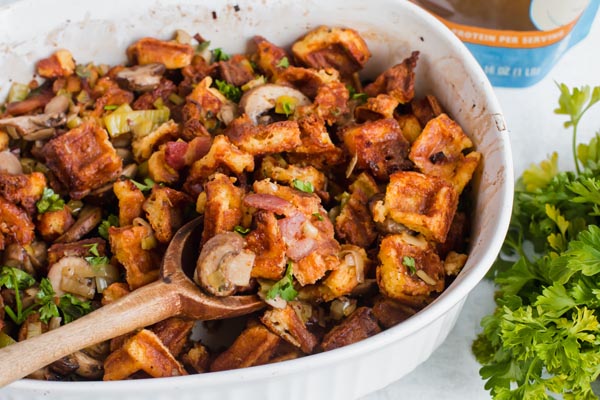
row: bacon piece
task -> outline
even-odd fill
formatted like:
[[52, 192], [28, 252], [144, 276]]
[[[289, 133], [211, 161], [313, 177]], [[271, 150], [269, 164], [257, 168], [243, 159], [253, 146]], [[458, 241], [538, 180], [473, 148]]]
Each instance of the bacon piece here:
[[7, 104], [6, 109], [7, 113], [13, 116], [17, 116], [31, 113], [46, 106], [47, 103], [55, 96], [50, 86], [42, 86], [37, 93], [31, 94], [27, 99], [20, 101]]
[[226, 61], [220, 61], [218, 64], [221, 76], [226, 82], [236, 86], [241, 86], [254, 78], [254, 72], [252, 66], [246, 56], [240, 54], [236, 54]]
[[281, 215], [296, 215], [297, 213], [293, 205], [289, 202], [277, 196], [269, 194], [250, 194], [244, 197], [244, 204], [247, 206], [265, 210]]
[[177, 87], [172, 81], [165, 78], [162, 78], [159, 84], [156, 88], [151, 91], [142, 94], [133, 102], [132, 107], [135, 110], [145, 110], [154, 108], [154, 103], [160, 98], [166, 106], [167, 105], [171, 110], [173, 108], [169, 106], [172, 103], [169, 100], [169, 96], [177, 92]]
[[371, 309], [367, 307], [359, 307], [347, 318], [341, 323], [328, 332], [323, 339], [321, 346], [325, 352], [354, 343], [379, 333], [381, 330]]
[[202, 158], [209, 152], [211, 144], [211, 136], [198, 136], [193, 138], [190, 142], [180, 141], [166, 143], [165, 152], [165, 162], [175, 170], [181, 170], [186, 166], [190, 166], [196, 161]]

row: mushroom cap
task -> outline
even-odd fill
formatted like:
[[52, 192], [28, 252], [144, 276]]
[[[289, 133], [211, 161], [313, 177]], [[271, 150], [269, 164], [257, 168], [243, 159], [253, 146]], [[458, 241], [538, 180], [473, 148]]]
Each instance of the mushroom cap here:
[[305, 106], [311, 104], [311, 100], [298, 90], [290, 87], [274, 84], [264, 84], [255, 87], [245, 92], [240, 101], [239, 106], [240, 112], [247, 114], [254, 124], [257, 124], [258, 117], [262, 114], [275, 107], [277, 99], [283, 96], [293, 97], [296, 101], [296, 106]]

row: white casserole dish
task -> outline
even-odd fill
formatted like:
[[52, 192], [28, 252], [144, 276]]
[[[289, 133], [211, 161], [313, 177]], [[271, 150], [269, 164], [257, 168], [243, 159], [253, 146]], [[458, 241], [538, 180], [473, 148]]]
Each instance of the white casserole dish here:
[[69, 49], [78, 62], [124, 63], [126, 46], [145, 35], [167, 40], [177, 28], [200, 34], [211, 42], [211, 47], [220, 47], [230, 53], [245, 51], [248, 38], [258, 33], [277, 45], [288, 45], [308, 30], [321, 25], [347, 26], [358, 30], [366, 40], [373, 54], [364, 72], [372, 76], [401, 61], [415, 49], [421, 52], [416, 73], [418, 94], [434, 93], [452, 117], [458, 121], [483, 155], [483, 161], [475, 178], [476, 194], [470, 257], [463, 271], [448, 289], [428, 307], [408, 320], [367, 340], [333, 351], [281, 363], [238, 370], [174, 378], [112, 382], [53, 382], [22, 380], [0, 390], [2, 400], [49, 399], [182, 399], [353, 399], [381, 388], [405, 375], [429, 357], [444, 340], [454, 325], [467, 295], [483, 277], [498, 253], [508, 226], [512, 207], [513, 180], [512, 163], [507, 130], [492, 88], [478, 64], [458, 39], [433, 17], [409, 2], [398, 0], [341, 0], [296, 2], [280, 0], [195, 1], [191, 0], [129, 1], [107, 0], [96, 2], [69, 0], [23, 0], [0, 8], [0, 96], [5, 97], [11, 81], [26, 82], [32, 77], [34, 63], [59, 48]]

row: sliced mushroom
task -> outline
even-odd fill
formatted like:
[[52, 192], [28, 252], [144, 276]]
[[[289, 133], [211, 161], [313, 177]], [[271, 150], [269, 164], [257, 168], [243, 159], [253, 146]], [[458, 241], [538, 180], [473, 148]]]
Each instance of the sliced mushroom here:
[[22, 166], [17, 156], [11, 152], [7, 150], [3, 151], [0, 151], [0, 172], [5, 172], [9, 174], [22, 174], [23, 172]]
[[246, 244], [245, 240], [238, 234], [231, 232], [216, 235], [207, 241], [203, 247], [197, 262], [194, 278], [195, 282], [208, 292], [216, 296], [228, 296], [234, 294], [238, 288], [248, 286], [250, 279], [250, 275], [255, 257], [254, 253], [244, 248]]
[[102, 209], [99, 207], [85, 206], [81, 211], [77, 220], [65, 233], [55, 240], [55, 243], [67, 243], [76, 241], [80, 239], [100, 223], [102, 219]]
[[30, 115], [15, 117], [0, 119], [0, 127], [5, 127], [7, 132], [14, 139], [22, 138], [27, 141], [44, 140], [53, 136], [56, 127], [66, 124], [66, 116], [64, 112], [62, 113], [46, 113], [34, 115]]
[[[47, 276], [56, 295], [60, 297], [68, 292], [86, 297], [91, 298], [95, 292], [95, 287], [92, 288], [88, 283], [93, 281], [81, 275], [89, 275], [91, 268], [89, 264], [83, 257], [68, 256], [62, 258], [57, 262], [50, 266]], [[67, 290], [66, 288], [72, 289]]]
[[164, 65], [160, 63], [151, 63], [153, 64], [140, 65], [122, 69], [116, 75], [116, 82], [125, 89], [134, 91], [143, 92], [152, 90], [157, 88], [166, 69]]
[[69, 108], [69, 98], [65, 95], [57, 95], [50, 100], [46, 105], [44, 109], [44, 114], [51, 114], [55, 113], [57, 114], [66, 113]]
[[287, 96], [296, 99], [296, 106], [303, 106], [310, 105], [311, 101], [300, 91], [290, 87], [273, 84], [265, 84], [256, 87], [246, 92], [242, 97], [240, 101], [240, 112], [247, 114], [255, 125], [258, 123], [258, 117], [271, 109], [275, 107], [277, 99], [283, 96]]
[[92, 379], [96, 380], [101, 378], [104, 370], [102, 361], [96, 359], [87, 354], [82, 351], [77, 351], [70, 356], [78, 363], [78, 367], [75, 371], [76, 374], [80, 376], [88, 379]]

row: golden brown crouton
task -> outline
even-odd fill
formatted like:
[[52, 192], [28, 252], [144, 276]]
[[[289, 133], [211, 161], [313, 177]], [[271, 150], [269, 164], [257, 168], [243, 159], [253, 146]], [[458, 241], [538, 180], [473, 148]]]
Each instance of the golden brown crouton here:
[[366, 43], [358, 33], [354, 29], [321, 26], [308, 33], [298, 41], [293, 44], [292, 51], [296, 59], [308, 66], [316, 69], [331, 68], [337, 69], [342, 75], [347, 76], [351, 75], [361, 69], [369, 59], [371, 55]]
[[43, 147], [43, 152], [46, 158], [48, 166], [62, 183], [67, 187], [73, 199], [81, 199], [94, 189], [98, 188], [114, 180], [122, 173], [122, 160], [117, 154], [109, 139], [106, 131], [92, 122], [84, 122], [78, 127], [71, 130], [66, 133], [51, 140]]
[[172, 120], [169, 120], [161, 125], [156, 129], [148, 134], [140, 137], [135, 137], [131, 144], [134, 157], [137, 162], [141, 163], [146, 160], [151, 156], [153, 150], [161, 144], [169, 140], [173, 140], [178, 137], [179, 125]]
[[75, 63], [71, 53], [67, 50], [62, 49], [57, 51], [49, 57], [38, 61], [37, 66], [37, 74], [44, 78], [53, 78], [66, 77], [73, 74], [75, 69]]
[[277, 308], [273, 308], [266, 311], [261, 318], [261, 321], [274, 333], [291, 344], [299, 348], [306, 354], [310, 354], [317, 344], [317, 338], [310, 332], [309, 332], [305, 325], [291, 305], [287, 304], [285, 308], [281, 309]]
[[166, 158], [165, 147], [161, 146], [161, 148], [153, 153], [148, 160], [148, 175], [154, 182], [158, 183], [173, 184], [179, 180], [179, 173], [167, 163]]
[[35, 237], [34, 230], [35, 226], [31, 221], [27, 214], [24, 210], [0, 196], [0, 250], [4, 250], [6, 245], [12, 243], [18, 243], [21, 245], [27, 245], [31, 243]]
[[412, 164], [407, 158], [409, 150], [409, 144], [404, 137], [396, 120], [392, 119], [380, 119], [382, 120], [369, 121], [362, 124], [346, 128], [343, 132], [343, 141], [349, 153], [353, 156], [357, 156], [356, 168], [361, 170], [368, 169], [376, 179], [382, 180], [386, 180], [390, 174], [396, 171], [408, 169]]
[[315, 191], [321, 198], [328, 199], [329, 195], [327, 191], [327, 179], [324, 174], [313, 166], [306, 166], [302, 167], [294, 164], [289, 164], [281, 157], [267, 156], [263, 158], [260, 170], [262, 177], [271, 179], [274, 181], [291, 185], [294, 180], [298, 180], [311, 183]]
[[194, 51], [191, 45], [180, 43], [173, 41], [163, 41], [153, 38], [146, 37], [129, 46], [127, 50], [127, 55], [132, 63], [142, 65], [154, 63], [161, 63], [168, 69], [176, 69], [188, 66], [191, 62]]
[[296, 88], [309, 98], [314, 99], [316, 96], [320, 87], [329, 83], [340, 82], [340, 74], [337, 70], [330, 68], [318, 70], [293, 66], [289, 66], [279, 73], [274, 79], [274, 83], [283, 85], [292, 86]]
[[233, 231], [234, 227], [240, 224], [242, 216], [242, 210], [241, 210], [243, 190], [235, 186], [229, 177], [218, 172], [210, 181], [205, 184], [206, 200], [204, 215], [204, 228], [202, 238], [203, 244], [216, 234]]
[[134, 94], [131, 92], [123, 89], [118, 86], [117, 82], [107, 75], [99, 79], [96, 83], [92, 92], [92, 94], [96, 99], [92, 116], [99, 117], [105, 112], [105, 106], [116, 106], [124, 104], [130, 104], [134, 98]]
[[271, 356], [276, 349], [280, 340], [279, 336], [272, 333], [263, 325], [255, 325], [246, 329], [239, 335], [231, 346], [225, 351], [215, 358], [210, 367], [211, 372], [242, 368], [264, 364], [268, 362]]
[[351, 293], [352, 291], [359, 283], [364, 281], [365, 271], [369, 261], [366, 253], [364, 249], [353, 245], [343, 245], [339, 254], [340, 262], [338, 267], [329, 273], [329, 275], [323, 280], [322, 284], [327, 290], [323, 290], [323, 300], [330, 301], [334, 299]]
[[458, 194], [451, 184], [439, 178], [424, 175], [417, 172], [403, 171], [392, 174], [386, 190], [385, 201], [382, 206], [380, 201], [374, 211], [374, 221], [383, 223], [388, 215], [396, 222], [403, 225], [412, 230], [422, 233], [427, 239], [439, 242], [444, 242], [446, 238], [458, 204]]
[[191, 200], [187, 195], [183, 193], [165, 186], [154, 185], [151, 193], [144, 203], [142, 207], [158, 241], [162, 243], [168, 243], [176, 232], [183, 224], [183, 212], [186, 204], [190, 204]]
[[265, 73], [267, 77], [272, 77], [285, 70], [286, 68], [280, 65], [281, 61], [286, 57], [290, 60], [285, 50], [277, 46], [260, 36], [254, 36], [253, 40], [256, 45], [257, 49], [256, 53], [252, 57], [258, 68]]
[[453, 251], [449, 252], [444, 261], [444, 270], [447, 276], [457, 276], [462, 269], [466, 263], [468, 256], [465, 254], [461, 254]]
[[153, 377], [167, 377], [187, 375], [187, 373], [183, 367], [173, 356], [166, 347], [155, 334], [145, 328], [127, 340], [122, 347], [110, 354], [104, 363], [104, 381], [125, 379], [136, 372], [141, 370]]
[[241, 150], [236, 146], [224, 135], [219, 135], [214, 138], [213, 143], [208, 153], [203, 157], [192, 165], [187, 181], [189, 183], [203, 181], [220, 168], [225, 168], [238, 176], [244, 171], [252, 172], [254, 169], [254, 156]]
[[103, 306], [109, 304], [130, 293], [129, 287], [126, 283], [118, 282], [114, 282], [104, 289], [102, 293], [102, 298], [101, 302]]
[[109, 228], [109, 240], [113, 254], [124, 267], [126, 271], [126, 280], [131, 290], [133, 290], [157, 279], [159, 274], [159, 261], [155, 255], [149, 250], [145, 250], [144, 242], [153, 234], [151, 228], [145, 225], [138, 225], [140, 226], [114, 227]]
[[300, 132], [297, 121], [281, 121], [275, 122], [265, 125], [254, 125], [246, 113], [243, 115], [233, 120], [224, 133], [232, 142], [243, 151], [253, 155], [259, 155], [277, 153], [292, 151], [297, 147], [301, 145]]
[[417, 310], [406, 305], [386, 297], [380, 296], [376, 300], [373, 306], [373, 313], [379, 324], [386, 329], [396, 325], [401, 322], [416, 314]]
[[330, 125], [332, 125], [338, 121], [344, 114], [347, 114], [349, 110], [348, 106], [349, 92], [345, 85], [341, 82], [332, 82], [319, 86], [313, 105], [317, 114]]
[[419, 54], [419, 51], [413, 51], [411, 55], [400, 63], [387, 70], [378, 76], [375, 81], [364, 88], [365, 93], [370, 97], [374, 97], [379, 94], [385, 93], [395, 98], [401, 104], [409, 103], [414, 97], [414, 91], [415, 75], [414, 70], [416, 66]]
[[323, 339], [321, 346], [325, 352], [354, 343], [379, 333], [381, 330], [375, 318], [371, 309], [366, 307], [359, 307], [347, 318], [328, 332]]
[[471, 179], [472, 175], [478, 164], [481, 157], [480, 153], [473, 151], [465, 156], [463, 152], [473, 146], [471, 141], [464, 133], [460, 126], [445, 114], [442, 114], [428, 122], [421, 134], [415, 141], [412, 146], [409, 157], [423, 173], [441, 178], [451, 183], [459, 194]]
[[275, 280], [280, 280], [285, 272], [286, 265], [285, 244], [275, 215], [271, 212], [261, 210], [254, 214], [254, 222], [257, 228], [253, 230], [246, 236], [247, 248], [251, 251], [256, 254], [251, 274], [252, 278], [261, 278]]
[[210, 364], [211, 358], [210, 354], [205, 346], [198, 342], [186, 353], [181, 357], [183, 363], [191, 372], [196, 373], [201, 373], [208, 372]]
[[113, 190], [118, 200], [119, 216], [119, 226], [124, 226], [131, 225], [134, 219], [140, 217], [142, 214], [142, 206], [145, 200], [144, 194], [142, 192], [130, 179], [118, 179], [113, 185]]
[[380, 264], [376, 271], [378, 285], [382, 294], [414, 307], [421, 307], [433, 300], [432, 295], [443, 291], [445, 284], [445, 277], [443, 265], [435, 251], [434, 247], [422, 237], [414, 237], [409, 234], [404, 233], [395, 235], [390, 235], [383, 239], [380, 246], [379, 255]]
[[33, 172], [29, 174], [9, 174], [4, 172], [0, 172], [0, 196], [3, 196], [6, 200], [22, 207], [32, 216], [35, 212], [35, 207], [36, 203], [41, 197], [47, 185], [45, 175], [39, 172]]
[[417, 117], [413, 114], [403, 114], [399, 115], [395, 115], [395, 118], [398, 122], [401, 128], [403, 136], [412, 144], [417, 138], [421, 134], [422, 128]]
[[63, 234], [73, 225], [75, 221], [71, 213], [71, 210], [65, 205], [62, 209], [54, 211], [50, 211], [37, 215], [37, 230], [46, 242], [52, 242]]
[[399, 103], [398, 100], [391, 96], [386, 94], [380, 94], [375, 97], [368, 98], [366, 103], [358, 106], [354, 110], [354, 114], [356, 122], [361, 123], [367, 121], [372, 121], [380, 119], [393, 118], [395, 110]]
[[364, 172], [359, 175], [355, 181], [350, 187], [351, 194], [347, 200], [341, 207], [340, 213], [335, 220], [335, 229], [339, 238], [351, 244], [366, 248], [372, 244], [377, 237], [376, 227], [368, 208], [369, 201], [379, 190], [375, 181], [371, 176]]
[[194, 321], [181, 319], [182, 318], [173, 317], [162, 321], [152, 326], [150, 330], [156, 334], [156, 335], [174, 357], [178, 357], [186, 345], [194, 325]]
[[[186, 103], [183, 108], [182, 112], [183, 120], [183, 137], [189, 140], [195, 136], [203, 135], [220, 127], [221, 123], [228, 124], [234, 118], [234, 104], [215, 88], [211, 87], [213, 80], [209, 75], [200, 82], [186, 98]], [[202, 127], [197, 127], [197, 121], [199, 121]]]

